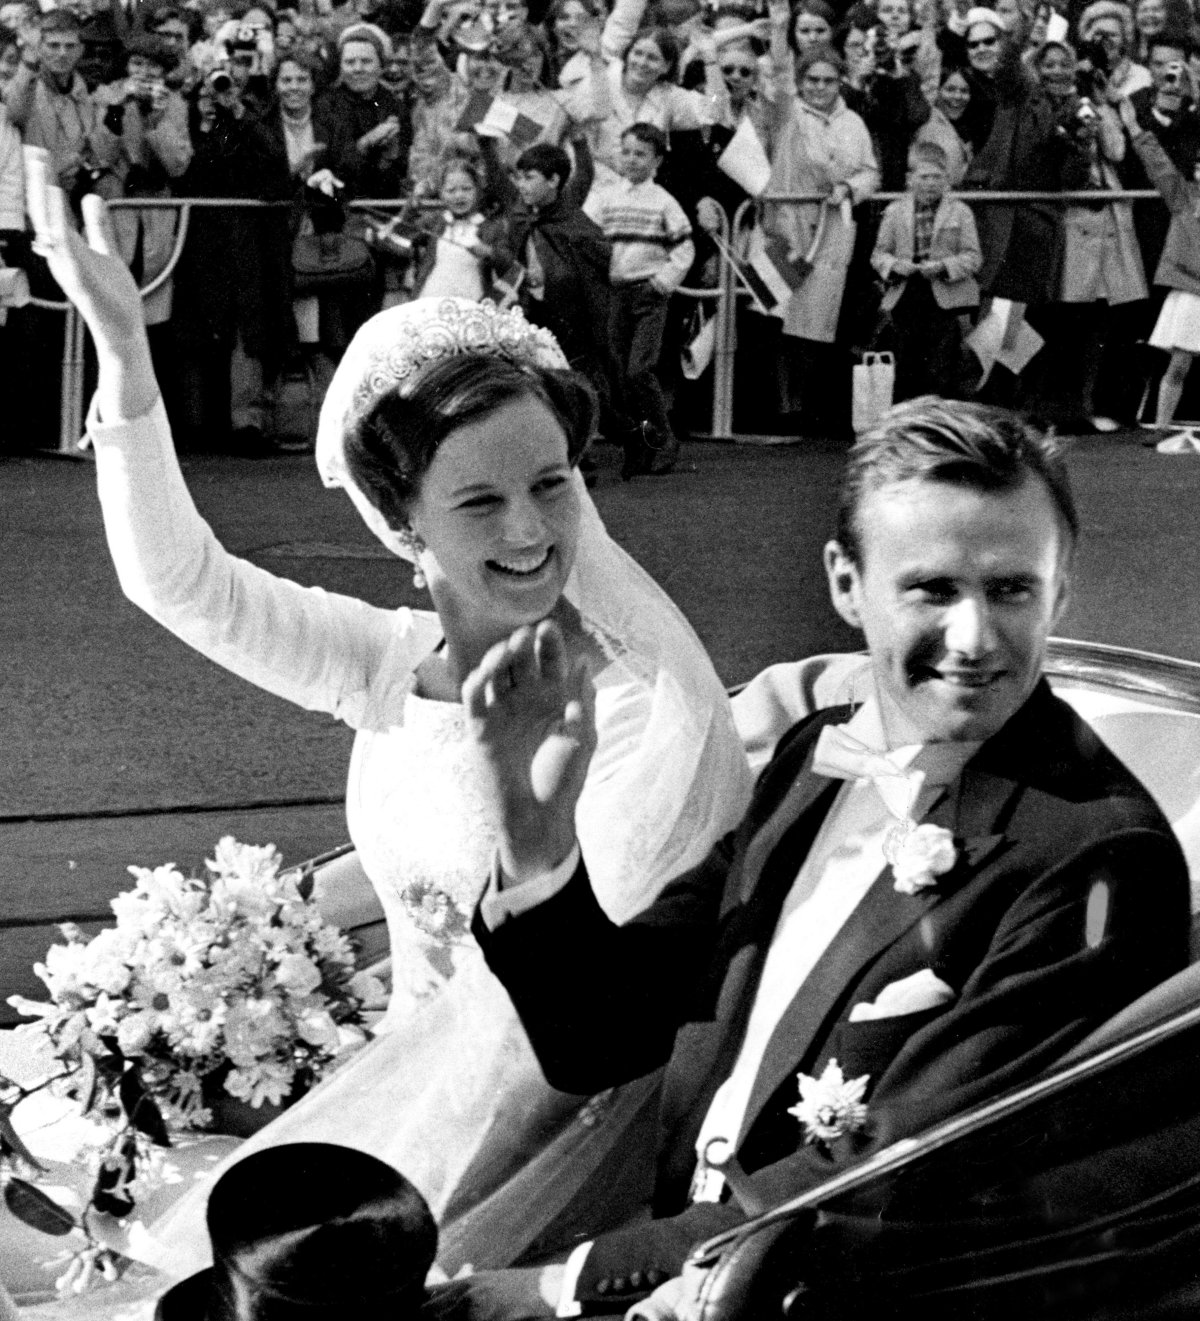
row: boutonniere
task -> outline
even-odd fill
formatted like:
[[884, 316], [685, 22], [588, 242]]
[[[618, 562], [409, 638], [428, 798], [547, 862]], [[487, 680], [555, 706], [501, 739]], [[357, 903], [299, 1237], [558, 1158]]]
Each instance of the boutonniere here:
[[923, 889], [936, 885], [939, 877], [949, 872], [955, 865], [958, 856], [952, 832], [943, 827], [929, 823], [916, 824], [910, 820], [906, 820], [888, 834], [884, 847], [885, 856], [893, 869], [895, 891], [908, 895], [914, 895]]
[[862, 1099], [869, 1081], [869, 1074], [847, 1081], [836, 1059], [830, 1059], [819, 1079], [803, 1073], [798, 1074], [801, 1101], [787, 1111], [803, 1125], [806, 1143], [824, 1146], [848, 1133], [858, 1132], [866, 1125], [867, 1107]]

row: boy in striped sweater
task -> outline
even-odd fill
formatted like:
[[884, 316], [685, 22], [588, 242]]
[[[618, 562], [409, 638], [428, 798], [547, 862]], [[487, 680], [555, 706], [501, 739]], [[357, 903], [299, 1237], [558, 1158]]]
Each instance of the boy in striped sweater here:
[[666, 400], [656, 371], [662, 345], [670, 293], [681, 284], [694, 259], [690, 222], [675, 198], [653, 180], [668, 147], [664, 132], [649, 123], [634, 123], [621, 138], [620, 181], [592, 194], [585, 207], [612, 243], [610, 278], [612, 287], [610, 333], [613, 348], [623, 370], [626, 409], [638, 423], [638, 433], [627, 447], [622, 474], [627, 480], [637, 473], [667, 473], [675, 466], [680, 446], [670, 424]]

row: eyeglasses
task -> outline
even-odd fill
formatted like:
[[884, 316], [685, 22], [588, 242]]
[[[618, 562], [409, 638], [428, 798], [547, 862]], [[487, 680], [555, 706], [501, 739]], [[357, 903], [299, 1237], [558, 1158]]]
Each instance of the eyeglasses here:
[[841, 82], [839, 76], [831, 76], [827, 77], [818, 75], [805, 74], [802, 81], [813, 86], [828, 86], [837, 85]]
[[966, 45], [967, 49], [991, 48], [998, 44], [998, 38], [994, 36], [990, 36], [971, 40], [967, 40]]
[[749, 77], [754, 76], [757, 71], [755, 66], [723, 66], [720, 71], [724, 77], [738, 76]]

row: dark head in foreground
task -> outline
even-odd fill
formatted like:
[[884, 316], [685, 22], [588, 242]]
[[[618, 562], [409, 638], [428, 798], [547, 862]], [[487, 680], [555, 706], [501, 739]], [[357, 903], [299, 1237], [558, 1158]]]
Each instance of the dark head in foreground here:
[[424, 1281], [435, 1256], [437, 1231], [421, 1193], [390, 1166], [358, 1150], [324, 1143], [295, 1143], [256, 1152], [228, 1169], [214, 1187], [206, 1214], [215, 1265], [173, 1287], [158, 1303], [154, 1321], [344, 1321], [349, 1317], [384, 1317], [397, 1321], [416, 1316], [425, 1295]]

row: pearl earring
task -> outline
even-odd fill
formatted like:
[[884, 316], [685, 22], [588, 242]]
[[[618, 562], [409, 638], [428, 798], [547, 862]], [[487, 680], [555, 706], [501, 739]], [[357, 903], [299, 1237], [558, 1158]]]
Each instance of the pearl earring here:
[[416, 590], [424, 590], [427, 585], [427, 578], [420, 564], [420, 555], [425, 551], [425, 545], [421, 538], [410, 529], [405, 529], [402, 535], [403, 545], [412, 557], [413, 567], [413, 585]]

